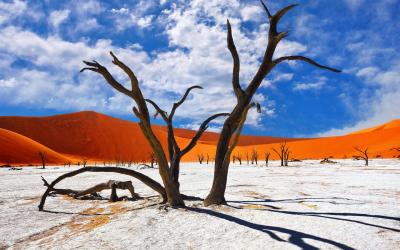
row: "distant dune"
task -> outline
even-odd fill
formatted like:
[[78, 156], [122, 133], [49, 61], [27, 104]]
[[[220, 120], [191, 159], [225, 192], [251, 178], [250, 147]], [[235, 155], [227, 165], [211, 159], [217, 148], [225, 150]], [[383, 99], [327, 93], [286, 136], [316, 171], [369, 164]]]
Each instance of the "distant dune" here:
[[44, 153], [45, 157], [47, 163], [52, 164], [56, 164], [58, 163], [72, 161], [72, 159], [62, 155], [35, 141], [28, 138], [17, 133], [0, 128], [0, 163], [5, 164], [39, 164], [40, 162], [39, 152]]
[[[40, 162], [38, 151], [46, 151], [51, 164], [62, 164], [68, 161], [76, 162], [84, 160], [100, 162], [114, 162], [118, 160], [131, 161], [148, 161], [151, 149], [141, 132], [137, 123], [123, 120], [89, 111], [45, 117], [26, 117], [8, 116], [0, 117], [0, 128], [2, 128], [0, 135], [0, 163], [23, 164], [36, 164]], [[325, 138], [307, 139], [279, 138], [264, 136], [242, 136], [236, 151], [243, 155], [243, 159], [246, 153], [256, 149], [262, 159], [265, 152], [278, 147], [280, 143], [287, 141], [292, 152], [293, 158], [311, 158], [318, 159], [331, 156], [336, 158], [351, 157], [355, 154], [354, 147], [369, 147], [373, 157], [380, 154], [384, 157], [393, 157], [396, 153], [389, 148], [400, 146], [400, 120], [396, 120], [386, 124], [354, 133], [345, 136]], [[210, 159], [214, 157], [218, 134], [206, 132], [199, 141], [198, 145], [182, 160], [187, 161], [196, 161], [198, 154], [209, 155]], [[177, 142], [182, 147], [187, 145], [195, 132], [190, 130], [182, 129], [176, 129]], [[167, 144], [167, 129], [162, 126], [153, 126], [155, 133], [165, 148]], [[272, 158], [276, 160], [276, 156], [272, 153]]]

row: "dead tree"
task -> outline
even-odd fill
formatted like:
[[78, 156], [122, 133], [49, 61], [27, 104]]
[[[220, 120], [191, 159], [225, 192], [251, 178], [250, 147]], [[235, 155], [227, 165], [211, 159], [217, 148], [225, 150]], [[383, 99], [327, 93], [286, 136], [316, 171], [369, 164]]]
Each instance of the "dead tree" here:
[[369, 162], [368, 152], [368, 148], [367, 148], [363, 150], [359, 149], [358, 147], [354, 147], [354, 149], [358, 152], [362, 154], [357, 156], [359, 157], [359, 158], [364, 160], [365, 162], [365, 166], [368, 166]]
[[86, 167], [87, 161], [87, 159], [82, 159], [83, 168], [84, 167]]
[[286, 143], [286, 140], [285, 142], [280, 144], [279, 149], [279, 151], [274, 148], [271, 149], [278, 155], [278, 156], [281, 162], [280, 166], [284, 166], [286, 165], [285, 163], [287, 156], [286, 158], [286, 154], [288, 151], [288, 147]]
[[288, 166], [289, 158], [289, 156], [291, 152], [290, 153], [289, 148], [288, 146], [285, 150], [284, 155], [284, 165], [287, 166]]
[[250, 162], [250, 157], [248, 152], [246, 152], [245, 156], [246, 154], [246, 158], [247, 164], [248, 166]]
[[225, 121], [217, 144], [215, 165], [213, 183], [210, 192], [204, 201], [205, 206], [213, 204], [226, 204], [224, 195], [226, 188], [229, 165], [230, 154], [233, 150], [230, 150], [230, 142], [233, 136], [238, 129], [240, 123], [243, 118], [243, 114], [252, 100], [254, 95], [267, 75], [271, 72], [272, 69], [283, 62], [292, 61], [303, 61], [320, 68], [336, 72], [341, 72], [339, 70], [322, 65], [306, 57], [297, 55], [293, 56], [285, 56], [274, 59], [274, 53], [280, 41], [288, 35], [288, 32], [278, 32], [277, 27], [280, 20], [286, 13], [297, 5], [290, 5], [278, 11], [273, 16], [265, 4], [261, 2], [265, 10], [270, 23], [269, 27], [268, 44], [261, 63], [257, 71], [252, 79], [245, 89], [242, 89], [240, 82], [240, 59], [233, 39], [231, 26], [229, 20], [227, 22], [227, 46], [232, 56], [233, 60], [232, 83], [233, 89], [237, 99], [236, 105]]
[[251, 158], [252, 164], [255, 162], [256, 165], [258, 165], [258, 152], [254, 149], [252, 149]]
[[236, 154], [236, 158], [239, 162], [239, 165], [242, 165], [242, 157], [240, 153], [238, 153]]
[[206, 157], [206, 163], [208, 166], [209, 162], [209, 154], [207, 152]]
[[[156, 112], [154, 116], [156, 118], [159, 114], [167, 125], [168, 131], [168, 152], [170, 164], [170, 171], [174, 182], [179, 190], [179, 182], [180, 162], [183, 156], [189, 152], [195, 146], [202, 135], [207, 129], [210, 122], [219, 117], [230, 115], [227, 113], [219, 113], [211, 116], [203, 121], [195, 135], [186, 147], [182, 149], [180, 147], [177, 143], [174, 135], [173, 118], [177, 108], [181, 106], [186, 100], [191, 91], [195, 89], [204, 89], [200, 86], [195, 85], [188, 88], [182, 97], [178, 102], [174, 103], [169, 114], [165, 111], [160, 108], [155, 102], [149, 99], [145, 99], [145, 101], [151, 104], [155, 108]], [[204, 155], [203, 158], [204, 161]]]
[[38, 152], [42, 165], [42, 169], [45, 169], [45, 153], [41, 151], [39, 151], [39, 154]]
[[[83, 61], [87, 66], [80, 71], [90, 70], [103, 76], [109, 85], [121, 93], [131, 98], [138, 106], [133, 108], [133, 112], [139, 120], [139, 126], [142, 132], [148, 141], [156, 157], [159, 167], [159, 173], [163, 182], [167, 196], [168, 204], [172, 206], [184, 206], [184, 202], [179, 190], [179, 184], [178, 180], [179, 174], [179, 165], [181, 158], [195, 146], [198, 140], [207, 128], [209, 123], [217, 117], [228, 115], [225, 113], [217, 114], [210, 117], [203, 122], [196, 134], [185, 148], [182, 151], [175, 140], [172, 123], [173, 117], [177, 108], [183, 104], [192, 89], [201, 88], [200, 86], [193, 86], [187, 89], [181, 100], [174, 104], [169, 115], [163, 110], [153, 101], [149, 99], [145, 99], [140, 88], [138, 79], [132, 70], [115, 56], [111, 51], [112, 63], [117, 66], [126, 73], [130, 80], [131, 86], [130, 90], [125, 87], [113, 77], [107, 68], [95, 61]], [[152, 104], [156, 110], [156, 114], [160, 114], [163, 119], [167, 124], [168, 130], [168, 152], [170, 164], [159, 140], [156, 136], [151, 126], [150, 114], [146, 102]]]
[[168, 200], [168, 195], [164, 187], [154, 180], [147, 176], [139, 172], [129, 169], [122, 168], [116, 167], [85, 167], [62, 175], [55, 179], [54, 181], [47, 185], [47, 189], [42, 196], [39, 206], [39, 211], [43, 211], [44, 205], [47, 198], [51, 191], [53, 191], [56, 184], [67, 178], [69, 178], [85, 172], [96, 172], [117, 173], [127, 175], [136, 178], [155, 191], [159, 193], [165, 202]]
[[197, 154], [197, 158], [199, 163], [200, 163], [201, 165], [204, 160], [204, 156], [201, 152], [200, 154]]
[[154, 168], [154, 163], [156, 162], [156, 158], [154, 152], [151, 152], [149, 156], [150, 158], [150, 167], [153, 168]]
[[[120, 200], [116, 193], [116, 189], [128, 190], [130, 192], [132, 199], [136, 199], [141, 197], [136, 193], [135, 194], [134, 188], [131, 181], [120, 181], [110, 180], [106, 182], [98, 184], [94, 186], [84, 190], [62, 189], [51, 188], [50, 194], [51, 193], [59, 194], [64, 195], [68, 195], [72, 197], [77, 198], [89, 195], [95, 195], [97, 193], [107, 189], [112, 189], [111, 195], [109, 200], [113, 202]], [[45, 187], [50, 187], [50, 184], [42, 177], [43, 182]]]
[[265, 157], [265, 161], [267, 167], [268, 166], [270, 154], [270, 152], [266, 152], [264, 153]]

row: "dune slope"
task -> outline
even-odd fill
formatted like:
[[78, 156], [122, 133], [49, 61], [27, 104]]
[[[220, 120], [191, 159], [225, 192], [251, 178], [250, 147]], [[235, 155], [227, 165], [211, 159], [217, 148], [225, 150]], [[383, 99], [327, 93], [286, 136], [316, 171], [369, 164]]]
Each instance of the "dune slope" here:
[[43, 152], [45, 156], [46, 163], [52, 164], [63, 163], [73, 160], [60, 154], [39, 143], [19, 134], [0, 128], [0, 164], [40, 164], [41, 162], [39, 155], [39, 152]]

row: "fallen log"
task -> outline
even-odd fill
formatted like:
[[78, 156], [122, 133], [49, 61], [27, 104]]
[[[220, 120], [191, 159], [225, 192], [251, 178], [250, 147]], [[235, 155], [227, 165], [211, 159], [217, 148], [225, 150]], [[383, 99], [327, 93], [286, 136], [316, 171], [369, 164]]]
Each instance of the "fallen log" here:
[[84, 190], [62, 189], [58, 189], [50, 187], [50, 184], [42, 177], [43, 182], [45, 186], [51, 189], [50, 193], [54, 193], [64, 195], [68, 195], [77, 198], [88, 195], [98, 196], [97, 193], [107, 189], [112, 189], [111, 195], [109, 200], [113, 202], [120, 200], [117, 195], [116, 189], [129, 190], [133, 199], [137, 199], [141, 197], [136, 193], [135, 194], [134, 188], [131, 181], [120, 181], [110, 180], [106, 182], [98, 184], [94, 186]]
[[[164, 187], [160, 185], [160, 184], [149, 177], [143, 174], [133, 170], [129, 169], [114, 167], [85, 167], [65, 174], [58, 177], [51, 183], [47, 185], [47, 189], [43, 195], [41, 199], [40, 203], [38, 207], [39, 211], [43, 211], [43, 208], [47, 197], [54, 188], [55, 190], [54, 186], [58, 183], [63, 180], [85, 172], [110, 172], [122, 174], [131, 176], [141, 181], [148, 186], [160, 194], [163, 199], [163, 203], [167, 200], [167, 196]], [[66, 191], [72, 191], [70, 190], [63, 190]]]

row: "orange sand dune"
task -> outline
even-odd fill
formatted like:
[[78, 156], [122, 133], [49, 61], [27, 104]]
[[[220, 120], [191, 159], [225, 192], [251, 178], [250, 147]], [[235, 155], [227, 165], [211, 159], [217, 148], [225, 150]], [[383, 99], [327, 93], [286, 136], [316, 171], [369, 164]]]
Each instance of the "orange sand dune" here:
[[[69, 114], [44, 117], [0, 117], [0, 127], [11, 130], [34, 140], [62, 154], [71, 156], [80, 159], [105, 161], [130, 160], [143, 161], [149, 158], [150, 148], [137, 123], [127, 121], [118, 119], [94, 112], [81, 112]], [[156, 133], [161, 139], [163, 145], [166, 145], [165, 133], [161, 126], [155, 126]]]
[[[0, 127], [30, 138], [29, 145], [22, 145], [20, 141], [15, 143], [14, 149], [31, 147], [32, 142], [40, 143], [60, 156], [58, 164], [63, 164], [68, 157], [78, 161], [84, 160], [102, 162], [114, 162], [119, 160], [139, 162], [148, 161], [151, 150], [137, 123], [118, 119], [94, 112], [85, 111], [76, 113], [44, 117], [0, 117]], [[400, 145], [400, 119], [380, 126], [344, 136], [326, 138], [306, 139], [281, 138], [254, 136], [242, 136], [236, 151], [241, 153], [244, 159], [245, 153], [257, 149], [261, 159], [266, 151], [271, 151], [271, 147], [278, 148], [280, 142], [287, 141], [292, 152], [292, 157], [301, 159], [308, 158], [318, 159], [332, 156], [336, 158], [351, 157], [356, 154], [354, 146], [362, 148], [369, 147], [373, 157], [380, 154], [384, 157], [395, 157], [395, 152], [389, 149]], [[206, 132], [199, 141], [198, 145], [182, 160], [187, 161], [196, 161], [199, 154], [203, 154], [213, 160], [218, 137], [217, 133]], [[176, 129], [175, 133], [178, 144], [184, 148], [196, 132], [184, 129]], [[167, 146], [167, 129], [162, 126], [153, 126], [155, 133], [165, 149]], [[19, 159], [15, 159], [16, 155], [12, 156], [0, 155], [0, 162], [18, 162], [31, 163], [32, 158], [25, 158], [22, 153]], [[6, 148], [5, 139], [0, 138], [0, 149]]]
[[[344, 136], [321, 138], [301, 141], [287, 142], [291, 152], [291, 158], [304, 159], [319, 159], [331, 157], [336, 158], [351, 158], [356, 155], [360, 154], [354, 149], [356, 147], [362, 150], [368, 148], [368, 151], [371, 158], [375, 158], [379, 156], [389, 158], [399, 156], [396, 152], [390, 149], [400, 146], [400, 126], [380, 130], [372, 130], [371, 132], [367, 132], [356, 134], [352, 134]], [[280, 145], [279, 143], [272, 144], [258, 145], [256, 148], [257, 151], [263, 158], [264, 152], [271, 152], [272, 159], [277, 159], [277, 155], [273, 152], [272, 148], [278, 149]], [[249, 146], [247, 147], [239, 147], [236, 152], [250, 152], [254, 147]]]
[[39, 155], [39, 152], [43, 152], [45, 155], [46, 163], [53, 164], [61, 163], [67, 162], [72, 160], [46, 147], [41, 144], [21, 135], [8, 130], [2, 129], [0, 127], [0, 164], [39, 164], [41, 163]]
[[352, 133], [350, 133], [350, 135], [355, 134], [360, 134], [365, 133], [382, 130], [393, 128], [400, 127], [400, 119], [396, 120], [393, 120], [389, 122], [382, 125], [377, 126], [365, 129], [360, 130]]

